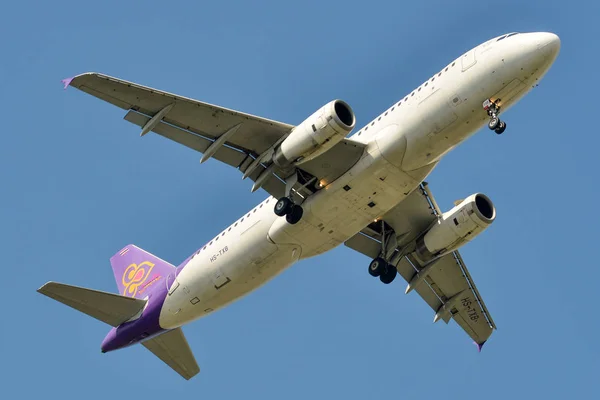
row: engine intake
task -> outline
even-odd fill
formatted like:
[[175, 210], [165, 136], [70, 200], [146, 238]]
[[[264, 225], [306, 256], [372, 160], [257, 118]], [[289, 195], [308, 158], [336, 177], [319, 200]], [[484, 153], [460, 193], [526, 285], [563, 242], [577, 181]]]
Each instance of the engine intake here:
[[356, 120], [354, 112], [348, 104], [341, 100], [333, 100], [322, 107], [300, 124], [294, 128], [290, 134], [276, 150], [273, 156], [273, 162], [280, 167], [286, 167], [293, 164], [298, 165], [313, 159], [322, 154], [338, 143], [354, 128]]
[[426, 262], [432, 259], [455, 250], [471, 240], [485, 230], [495, 220], [496, 214], [496, 210], [494, 205], [488, 197], [480, 193], [476, 193], [468, 197], [459, 204], [441, 216], [433, 227], [430, 228], [427, 232], [417, 239], [416, 246], [416, 255], [422, 262]]

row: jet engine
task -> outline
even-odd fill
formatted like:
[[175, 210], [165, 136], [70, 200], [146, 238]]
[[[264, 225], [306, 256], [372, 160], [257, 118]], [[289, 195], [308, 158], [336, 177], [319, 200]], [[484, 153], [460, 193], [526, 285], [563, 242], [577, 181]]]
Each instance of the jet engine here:
[[338, 143], [354, 128], [356, 120], [353, 111], [349, 105], [343, 101], [339, 100], [333, 100], [321, 108], [300, 124], [294, 128], [288, 136], [275, 151], [273, 158], [273, 162], [280, 167], [286, 167], [293, 164], [296, 165], [309, 161], [322, 154]]
[[417, 239], [415, 255], [424, 263], [438, 256], [448, 253], [457, 249], [481, 233], [495, 220], [496, 214], [495, 208], [491, 200], [486, 196], [480, 193], [476, 193], [471, 195], [447, 212], [443, 214], [431, 228], [424, 234]]

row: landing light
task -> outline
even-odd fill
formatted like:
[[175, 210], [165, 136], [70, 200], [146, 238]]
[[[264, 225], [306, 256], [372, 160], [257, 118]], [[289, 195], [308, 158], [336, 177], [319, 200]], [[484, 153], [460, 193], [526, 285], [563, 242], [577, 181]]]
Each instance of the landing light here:
[[320, 189], [324, 188], [327, 184], [328, 183], [324, 180], [320, 180], [320, 181], [316, 183], [318, 184], [316, 186]]

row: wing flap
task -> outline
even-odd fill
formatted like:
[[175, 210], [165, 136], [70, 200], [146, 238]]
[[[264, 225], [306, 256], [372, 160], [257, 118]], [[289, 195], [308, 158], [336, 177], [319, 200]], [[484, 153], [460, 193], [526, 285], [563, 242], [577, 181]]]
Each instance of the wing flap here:
[[[436, 312], [443, 304], [439, 297], [431, 287], [431, 280], [426, 279], [414, 289], [425, 302]], [[397, 269], [400, 275], [408, 282], [413, 278], [416, 271], [413, 265], [407, 257], [403, 257], [397, 266]], [[442, 318], [447, 324], [451, 318], [449, 314], [443, 314]]]
[[38, 292], [114, 327], [116, 327], [132, 318], [142, 310], [146, 304], [146, 301], [138, 299], [76, 286], [68, 285], [55, 282], [48, 282], [37, 290]]
[[141, 344], [149, 350], [160, 359], [184, 378], [188, 380], [199, 373], [200, 369], [185, 337], [181, 328], [177, 328], [146, 341]]
[[[207, 138], [166, 123], [161, 121], [156, 125], [152, 131], [164, 137], [201, 153], [204, 153], [213, 141]], [[220, 147], [212, 157], [217, 160], [236, 168], [240, 167], [249, 156], [240, 150], [225, 145]], [[270, 194], [277, 198], [284, 196], [285, 190], [285, 184], [273, 175], [262, 187]], [[134, 111], [129, 111], [124, 118], [125, 120], [141, 127], [145, 125], [150, 119], [149, 117]], [[254, 182], [265, 168], [261, 165], [248, 177]]]
[[372, 259], [376, 258], [380, 253], [381, 246], [380, 242], [367, 235], [362, 233], [358, 233], [344, 243], [346, 246], [367, 256]]

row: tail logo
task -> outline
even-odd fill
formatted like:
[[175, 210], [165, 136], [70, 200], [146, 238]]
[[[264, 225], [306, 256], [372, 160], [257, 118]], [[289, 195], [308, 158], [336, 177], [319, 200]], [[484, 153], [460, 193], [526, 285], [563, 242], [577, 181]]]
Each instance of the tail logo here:
[[155, 265], [149, 261], [145, 261], [139, 264], [131, 263], [125, 270], [122, 277], [122, 283], [124, 287], [123, 291], [123, 295], [130, 297], [135, 297], [138, 292], [138, 288], [147, 280], [151, 272]]

